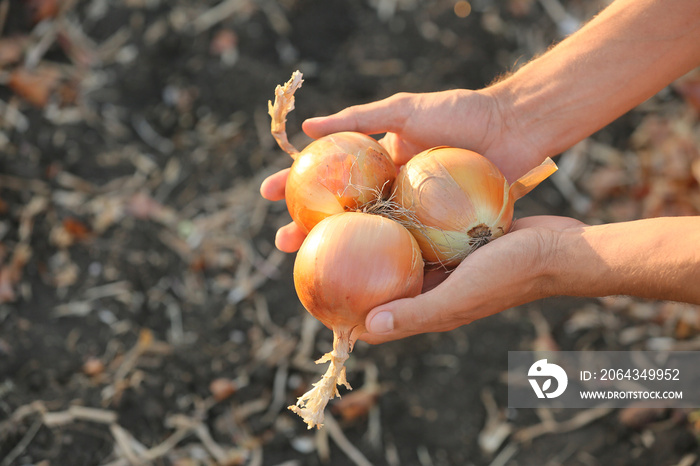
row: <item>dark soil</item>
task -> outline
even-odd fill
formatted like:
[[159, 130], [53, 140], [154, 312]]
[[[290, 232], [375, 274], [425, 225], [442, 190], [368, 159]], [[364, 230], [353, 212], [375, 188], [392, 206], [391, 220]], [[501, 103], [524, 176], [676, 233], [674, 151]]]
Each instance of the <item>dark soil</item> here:
[[[300, 68], [306, 78], [287, 128], [297, 147], [309, 141], [299, 130], [302, 120], [404, 91], [415, 92], [482, 87], [559, 39], [558, 26], [536, 1], [475, 1], [467, 18], [456, 16], [453, 2], [310, 0], [213, 1], [105, 0], [65, 2], [65, 11], [41, 17], [37, 11], [52, 1], [0, 1], [8, 9], [2, 37], [27, 40], [20, 59], [4, 63], [3, 82], [38, 52], [36, 63], [59, 71], [48, 101], [31, 104], [15, 86], [0, 86], [0, 265], [5, 274], [0, 274], [0, 465], [209, 464], [354, 464], [325, 431], [307, 431], [301, 419], [285, 409], [319, 374], [309, 370], [309, 362], [330, 348], [331, 331], [317, 327], [310, 354], [296, 355], [309, 318], [296, 297], [292, 281], [293, 256], [274, 252], [274, 231], [289, 220], [284, 204], [264, 202], [256, 192], [263, 178], [291, 163], [271, 139], [266, 107], [275, 87]], [[355, 419], [343, 419], [344, 410], [333, 410], [345, 436], [372, 464], [437, 465], [640, 465], [673, 465], [698, 453], [696, 432], [683, 413], [666, 413], [634, 430], [618, 420], [618, 410], [568, 433], [554, 432], [524, 441], [506, 438], [488, 453], [478, 443], [487, 419], [485, 400], [493, 399], [502, 420], [515, 431], [541, 422], [541, 412], [507, 409], [505, 375], [509, 350], [529, 350], [546, 340], [553, 347], [622, 349], [630, 345], [618, 339], [620, 328], [650, 325], [649, 338], [662, 326], [643, 319], [634, 309], [658, 308], [656, 303], [553, 299], [514, 309], [445, 334], [429, 334], [378, 346], [357, 344], [348, 364], [348, 379], [357, 392], [376, 367], [383, 394]], [[577, 211], [549, 180], [519, 204], [516, 216], [545, 213], [611, 220], [609, 211]], [[649, 111], [642, 108], [595, 135], [593, 141], [621, 152], [629, 148], [631, 133]], [[562, 3], [572, 16], [583, 21], [602, 5], [571, 0]], [[573, 332], [566, 327], [571, 315], [582, 312], [610, 317]], [[149, 461], [142, 454], [180, 431], [184, 435]], [[223, 396], [209, 385], [218, 378], [236, 385], [235, 393]], [[658, 98], [658, 105], [680, 105], [678, 96], [671, 91]], [[576, 415], [575, 409], [552, 413], [560, 421]], [[210, 15], [219, 4], [232, 8]], [[87, 415], [70, 407], [94, 408]], [[49, 415], [68, 412], [63, 422]], [[24, 265], [18, 251], [30, 251]]]

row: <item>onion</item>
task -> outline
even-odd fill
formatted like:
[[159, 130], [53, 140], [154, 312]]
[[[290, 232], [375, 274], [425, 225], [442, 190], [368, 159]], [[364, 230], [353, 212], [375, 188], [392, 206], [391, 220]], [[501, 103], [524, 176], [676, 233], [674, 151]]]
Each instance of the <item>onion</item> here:
[[290, 215], [298, 226], [307, 234], [321, 220], [334, 214], [361, 209], [369, 203], [388, 196], [397, 171], [393, 161], [380, 144], [371, 137], [360, 133], [348, 132], [339, 132], [320, 138], [310, 144], [298, 154], [292, 166], [286, 183], [285, 196]]
[[334, 214], [363, 209], [369, 202], [380, 201], [388, 196], [396, 176], [396, 167], [385, 149], [372, 137], [357, 132], [338, 132], [315, 140], [300, 152], [288, 140], [286, 132], [286, 116], [294, 107], [294, 93], [302, 84], [302, 73], [295, 71], [289, 81], [276, 87], [274, 103], [269, 101], [268, 108], [271, 119], [271, 133], [280, 147], [295, 159], [288, 176], [285, 192], [285, 197], [290, 215], [298, 226], [307, 234], [320, 220]]
[[511, 185], [492, 162], [473, 151], [448, 147], [437, 147], [418, 154], [402, 167], [394, 185], [396, 201], [413, 214], [411, 219], [404, 223], [417, 239], [426, 262], [439, 264], [445, 267], [454, 267], [477, 248], [508, 232], [512, 224], [514, 203], [558, 169], [551, 159], [547, 159]]
[[289, 409], [301, 416], [310, 428], [322, 425], [324, 417], [323, 411], [328, 401], [339, 394], [337, 384], [351, 388], [346, 380], [344, 364], [358, 336], [365, 332], [365, 319], [370, 310], [377, 306], [396, 299], [415, 296], [421, 292], [423, 277], [423, 261], [416, 240], [403, 226], [392, 220], [376, 215], [358, 212], [350, 212], [330, 216], [318, 223], [305, 239], [298, 253], [294, 266], [294, 282], [299, 298], [308, 312], [334, 331], [333, 350], [316, 362], [320, 363], [330, 361], [330, 366], [321, 380]]

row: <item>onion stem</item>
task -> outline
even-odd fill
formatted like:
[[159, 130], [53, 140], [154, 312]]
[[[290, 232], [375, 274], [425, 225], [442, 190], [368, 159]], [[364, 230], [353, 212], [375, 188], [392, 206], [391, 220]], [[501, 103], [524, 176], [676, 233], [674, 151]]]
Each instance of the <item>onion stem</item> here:
[[290, 410], [301, 416], [307, 424], [309, 429], [315, 427], [319, 428], [323, 426], [325, 407], [332, 398], [340, 396], [337, 386], [344, 385], [347, 389], [352, 389], [346, 379], [346, 371], [344, 364], [347, 359], [352, 348], [352, 344], [350, 340], [352, 329], [333, 329], [334, 337], [333, 350], [315, 362], [318, 364], [330, 361], [330, 365], [321, 380], [313, 384], [313, 388], [300, 397], [295, 405], [289, 406]]
[[557, 167], [551, 158], [547, 157], [539, 166], [535, 167], [529, 171], [510, 186], [509, 193], [515, 200], [517, 200], [523, 197], [553, 173], [557, 171]]
[[299, 152], [288, 140], [286, 132], [286, 117], [288, 113], [294, 109], [294, 93], [301, 85], [303, 81], [301, 72], [295, 71], [289, 80], [283, 85], [277, 85], [275, 91], [275, 97], [274, 104], [268, 100], [268, 112], [271, 117], [271, 133], [280, 147], [291, 156], [295, 160]]

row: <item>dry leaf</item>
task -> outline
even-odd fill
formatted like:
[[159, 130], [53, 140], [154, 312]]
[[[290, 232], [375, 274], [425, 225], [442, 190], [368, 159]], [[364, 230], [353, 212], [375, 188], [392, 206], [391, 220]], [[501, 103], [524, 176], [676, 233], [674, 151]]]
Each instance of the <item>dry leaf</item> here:
[[24, 68], [18, 68], [12, 71], [9, 78], [8, 86], [17, 94], [33, 105], [41, 108], [47, 105], [52, 94], [58, 86], [61, 75], [60, 71], [56, 68], [43, 66], [32, 70]]
[[17, 297], [14, 289], [21, 279], [23, 270], [32, 253], [30, 247], [25, 244], [19, 244], [15, 249], [9, 262], [0, 268], [0, 303], [15, 301]]
[[104, 371], [105, 367], [103, 362], [99, 358], [92, 357], [84, 362], [82, 369], [85, 374], [89, 376], [95, 376], [100, 374]]
[[0, 67], [2, 67], [19, 62], [22, 58], [25, 48], [29, 41], [28, 36], [13, 36], [15, 37], [0, 38]]
[[143, 220], [154, 220], [166, 224], [175, 220], [176, 216], [175, 212], [151, 197], [149, 193], [145, 192], [138, 192], [129, 199], [126, 209], [128, 213], [136, 218]]
[[37, 23], [45, 19], [55, 17], [59, 11], [59, 0], [25, 0], [27, 6], [31, 13], [31, 18], [34, 23]]
[[87, 239], [90, 235], [90, 231], [89, 227], [82, 222], [72, 217], [69, 217], [63, 220], [63, 227], [71, 236], [77, 240], [82, 240]]
[[668, 412], [667, 408], [651, 407], [641, 404], [627, 407], [620, 410], [618, 415], [618, 419], [621, 424], [629, 428], [637, 430], [642, 429], [653, 423], [658, 421], [666, 417]]
[[508, 10], [513, 16], [518, 17], [525, 17], [532, 13], [533, 7], [536, 1], [532, 0], [509, 0], [507, 4]]
[[238, 44], [238, 38], [235, 32], [229, 29], [222, 29], [215, 34], [210, 44], [210, 53], [217, 56], [221, 56], [235, 50]]
[[226, 378], [217, 378], [210, 383], [209, 389], [212, 394], [213, 398], [217, 401], [222, 401], [229, 397], [235, 393], [237, 389], [235, 382], [230, 379]]
[[10, 277], [11, 273], [9, 267], [5, 266], [5, 267], [0, 268], [0, 303], [15, 302], [16, 296], [14, 290], [14, 284]]
[[361, 389], [345, 394], [337, 401], [332, 405], [331, 410], [334, 414], [339, 414], [345, 422], [351, 422], [357, 419], [364, 418], [368, 415], [369, 411], [377, 404], [381, 390], [379, 386], [375, 385], [369, 387], [362, 387]]

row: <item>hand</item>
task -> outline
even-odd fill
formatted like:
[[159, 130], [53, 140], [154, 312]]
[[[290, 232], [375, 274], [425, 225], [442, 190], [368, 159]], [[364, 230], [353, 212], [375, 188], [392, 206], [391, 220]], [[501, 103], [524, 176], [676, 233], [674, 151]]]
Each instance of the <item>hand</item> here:
[[[537, 152], [521, 134], [517, 125], [518, 119], [504, 115], [504, 106], [486, 89], [479, 91], [458, 90], [421, 94], [401, 93], [380, 101], [347, 108], [333, 115], [305, 120], [302, 130], [315, 140], [324, 135], [342, 131], [354, 131], [370, 134], [386, 133], [380, 142], [387, 150], [397, 165], [403, 165], [414, 155], [426, 149], [441, 145], [465, 148], [475, 151], [491, 159], [511, 182], [541, 162], [545, 157]], [[281, 251], [292, 252], [297, 250], [304, 238], [304, 233], [292, 222], [278, 231], [275, 244]], [[261, 196], [273, 201], [284, 199], [284, 191], [288, 170], [283, 170], [267, 178], [261, 186]]]
[[585, 226], [577, 220], [564, 217], [538, 216], [519, 219], [511, 232], [478, 249], [470, 255], [452, 272], [433, 271], [426, 275], [423, 293], [416, 297], [396, 300], [377, 307], [368, 314], [365, 323], [368, 331], [359, 338], [373, 344], [394, 340], [421, 333], [448, 331], [512, 307], [552, 295], [549, 273], [549, 262], [555, 254], [558, 243], [558, 236], [565, 230]]

